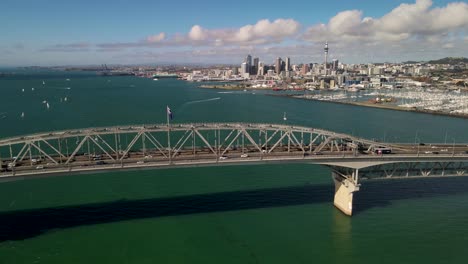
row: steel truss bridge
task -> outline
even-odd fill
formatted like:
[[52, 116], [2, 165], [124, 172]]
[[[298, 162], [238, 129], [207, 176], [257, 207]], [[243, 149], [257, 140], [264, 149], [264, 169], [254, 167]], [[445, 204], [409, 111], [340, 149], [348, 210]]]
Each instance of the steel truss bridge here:
[[351, 215], [353, 193], [358, 191], [362, 180], [397, 178], [468, 176], [468, 146], [464, 144], [412, 144], [379, 142], [326, 130], [306, 127], [274, 124], [222, 123], [198, 123], [196, 124], [182, 124], [136, 125], [79, 129], [41, 133], [3, 139], [0, 140], [0, 181], [6, 181], [55, 175], [64, 175], [122, 170], [150, 169], [157, 168], [278, 163], [300, 163], [319, 164], [331, 168], [335, 186], [335, 206], [346, 214]]

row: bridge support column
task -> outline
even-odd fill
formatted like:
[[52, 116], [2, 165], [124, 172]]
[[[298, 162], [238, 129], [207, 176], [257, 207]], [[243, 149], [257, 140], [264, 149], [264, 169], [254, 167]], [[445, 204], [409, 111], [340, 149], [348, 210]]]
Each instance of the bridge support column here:
[[333, 171], [332, 173], [332, 177], [335, 184], [334, 205], [336, 207], [346, 215], [351, 216], [353, 208], [353, 193], [359, 190], [360, 184], [357, 183], [358, 175], [358, 170], [355, 170], [352, 176], [344, 176], [337, 172]]

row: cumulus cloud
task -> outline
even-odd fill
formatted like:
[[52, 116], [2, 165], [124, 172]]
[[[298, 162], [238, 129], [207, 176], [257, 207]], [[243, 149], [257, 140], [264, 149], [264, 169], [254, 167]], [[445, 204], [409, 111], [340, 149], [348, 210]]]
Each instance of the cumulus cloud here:
[[207, 30], [203, 29], [201, 26], [197, 25], [193, 26], [188, 34], [188, 38], [191, 40], [196, 41], [201, 41], [206, 39], [208, 34], [207, 35]]
[[258, 40], [261, 41], [267, 40], [280, 41], [287, 37], [291, 36], [297, 33], [301, 25], [296, 21], [292, 19], [278, 19], [272, 22], [266, 19], [258, 21], [255, 25], [247, 25], [243, 27], [236, 31], [232, 38], [226, 40], [228, 41], [235, 42], [245, 42]]
[[355, 41], [357, 40], [386, 42], [406, 40], [410, 38], [419, 37], [429, 38], [435, 35], [447, 34], [449, 32], [455, 33], [459, 30], [466, 30], [468, 27], [468, 4], [463, 2], [458, 2], [450, 3], [443, 7], [432, 8], [432, 0], [417, 0], [412, 4], [402, 4], [380, 18], [363, 17], [362, 11], [356, 10], [352, 10], [340, 12], [329, 20], [328, 24], [323, 24], [315, 25], [307, 29], [303, 34], [302, 39], [313, 41], [335, 40], [346, 41]]
[[133, 42], [102, 43], [95, 45], [102, 50], [113, 50], [140, 47], [170, 47], [193, 46], [204, 46], [255, 45], [270, 43], [278, 43], [288, 38], [291, 38], [299, 32], [300, 26], [299, 22], [292, 19], [278, 19], [271, 21], [267, 19], [263, 19], [252, 25], [246, 25], [239, 28], [232, 28], [210, 29], [204, 28], [199, 25], [192, 26], [188, 33], [178, 33], [168, 36], [163, 32], [155, 35], [151, 35], [142, 40]]
[[156, 35], [149, 36], [146, 38], [146, 42], [151, 43], [158, 43], [164, 40], [166, 36], [164, 32], [162, 32]]
[[246, 25], [239, 28], [213, 29], [212, 30], [203, 28], [199, 25], [194, 25], [186, 36], [181, 36], [176, 42], [184, 44], [196, 44], [217, 45], [215, 46], [223, 45], [238, 44], [242, 45], [259, 44], [270, 42], [279, 42], [296, 34], [300, 28], [300, 23], [292, 19], [278, 19], [272, 22], [266, 18], [253, 25]]

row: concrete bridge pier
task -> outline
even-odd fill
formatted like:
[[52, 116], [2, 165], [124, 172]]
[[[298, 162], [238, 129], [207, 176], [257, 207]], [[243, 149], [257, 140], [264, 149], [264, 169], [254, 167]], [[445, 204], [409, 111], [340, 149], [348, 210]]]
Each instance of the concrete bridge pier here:
[[332, 176], [335, 186], [334, 202], [334, 206], [347, 215], [351, 217], [353, 208], [353, 193], [359, 191], [360, 188], [360, 184], [358, 184], [358, 177], [359, 169], [353, 170], [351, 175], [347, 175], [335, 170], [332, 171]]

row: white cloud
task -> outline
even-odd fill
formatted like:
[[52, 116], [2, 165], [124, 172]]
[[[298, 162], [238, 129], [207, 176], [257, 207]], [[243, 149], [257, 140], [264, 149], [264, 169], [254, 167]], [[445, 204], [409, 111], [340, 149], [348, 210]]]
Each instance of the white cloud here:
[[272, 22], [266, 18], [253, 25], [246, 25], [239, 28], [209, 29], [204, 28], [199, 25], [194, 25], [189, 32], [185, 35], [178, 34], [168, 41], [171, 41], [179, 45], [212, 45], [216, 46], [229, 45], [244, 45], [259, 44], [283, 41], [286, 37], [291, 37], [299, 31], [300, 27], [300, 23], [292, 19], [278, 19]]
[[344, 11], [331, 18], [328, 24], [321, 24], [313, 26], [307, 29], [302, 38], [311, 41], [337, 40], [344, 41], [366, 41], [389, 42], [400, 41], [415, 37], [420, 37], [429, 38], [435, 35], [441, 35], [468, 29], [468, 4], [463, 2], [458, 2], [450, 3], [444, 7], [432, 8], [432, 1], [428, 0], [418, 0], [412, 4], [402, 4], [380, 18], [362, 17], [362, 12], [357, 10]]
[[203, 29], [201, 26], [197, 25], [193, 26], [188, 34], [188, 38], [191, 40], [196, 41], [202, 41], [206, 40], [208, 33], [207, 35], [207, 30]]
[[164, 32], [162, 32], [156, 35], [148, 36], [146, 39], [147, 42], [150, 43], [158, 43], [164, 40], [166, 36]]

